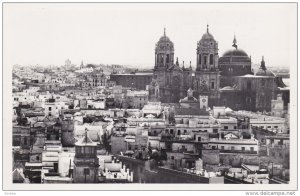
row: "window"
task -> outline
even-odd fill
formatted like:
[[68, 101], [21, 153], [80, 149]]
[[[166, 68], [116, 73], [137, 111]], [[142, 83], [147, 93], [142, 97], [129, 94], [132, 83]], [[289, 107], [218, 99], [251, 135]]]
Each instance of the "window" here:
[[[208, 64], [207, 63], [207, 56], [204, 56], [204, 65]], [[205, 66], [205, 68], [206, 68], [206, 67]]]
[[201, 141], [201, 137], [198, 137], [198, 141]]
[[227, 131], [228, 127], [229, 126], [224, 126], [224, 130], [225, 128]]
[[170, 129], [170, 134], [173, 134], [173, 129]]
[[199, 56], [199, 60], [198, 64], [201, 64], [201, 53]]
[[36, 156], [36, 160], [39, 161], [40, 157], [38, 156]]
[[169, 63], [169, 54], [167, 54], [166, 63]]
[[242, 151], [245, 151], [245, 147], [242, 147]]
[[93, 147], [84, 147], [84, 153], [87, 154], [93, 154], [93, 150], [94, 152]]
[[231, 150], [235, 150], [235, 147], [233, 146], [231, 146]]
[[211, 89], [214, 89], [214, 82], [211, 82]]
[[209, 61], [210, 65], [213, 65], [213, 54], [210, 54], [210, 60]]
[[49, 109], [50, 112], [52, 109], [52, 107], [47, 108]]
[[84, 168], [84, 175], [90, 175], [90, 170], [88, 168]]
[[237, 126], [234, 126], [234, 129], [237, 129]]
[[250, 151], [253, 152], [254, 151], [254, 147], [250, 147]]
[[184, 130], [184, 134], [188, 133], [187, 132], [187, 130]]
[[178, 129], [177, 135], [180, 135], [181, 133], [180, 129], [179, 131]]
[[171, 160], [174, 160], [174, 156], [171, 156]]
[[224, 150], [224, 146], [221, 146], [221, 150]]

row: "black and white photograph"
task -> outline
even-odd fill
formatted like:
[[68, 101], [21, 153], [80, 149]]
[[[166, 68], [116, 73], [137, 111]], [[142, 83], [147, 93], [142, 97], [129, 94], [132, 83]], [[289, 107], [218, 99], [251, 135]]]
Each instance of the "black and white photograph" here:
[[219, 190], [235, 189], [244, 190], [270, 190], [289, 191], [298, 189], [297, 112], [297, 60], [298, 38], [297, 3], [222, 3], [180, 2], [160, 3], [156, 2], [98, 3], [3, 2], [2, 9], [3, 128], [2, 132], [3, 186], [8, 190], [106, 190], [110, 189], [131, 190]]

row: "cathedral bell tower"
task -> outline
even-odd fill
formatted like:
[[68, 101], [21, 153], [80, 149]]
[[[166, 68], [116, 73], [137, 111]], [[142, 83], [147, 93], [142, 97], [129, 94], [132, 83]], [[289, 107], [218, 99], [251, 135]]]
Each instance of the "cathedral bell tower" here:
[[168, 89], [168, 85], [170, 85], [171, 78], [170, 73], [170, 68], [175, 66], [174, 65], [174, 45], [173, 43], [166, 34], [166, 30], [164, 27], [164, 32], [155, 46], [155, 65], [153, 71], [153, 80], [159, 88], [159, 96], [163, 102], [167, 101], [170, 96], [170, 90]]
[[163, 70], [167, 69], [173, 65], [174, 63], [174, 45], [166, 35], [166, 30], [164, 27], [164, 33], [162, 37], [159, 40], [156, 45], [155, 52], [155, 65], [154, 69], [157, 70]]
[[167, 83], [166, 78], [166, 72], [174, 63], [174, 45], [172, 41], [166, 35], [166, 30], [164, 27], [164, 33], [163, 35], [156, 44], [155, 49], [155, 63], [153, 75], [153, 79], [157, 81], [157, 82], [160, 87], [164, 87]]
[[219, 57], [218, 52], [218, 44], [215, 40], [213, 36], [209, 31], [209, 27], [207, 24], [207, 29], [206, 33], [202, 36], [201, 40], [197, 44], [197, 64], [194, 82], [193, 83], [193, 88], [196, 92], [197, 95], [204, 95], [208, 96], [209, 102], [211, 106], [216, 105], [220, 96], [219, 89], [219, 74], [218, 61]]

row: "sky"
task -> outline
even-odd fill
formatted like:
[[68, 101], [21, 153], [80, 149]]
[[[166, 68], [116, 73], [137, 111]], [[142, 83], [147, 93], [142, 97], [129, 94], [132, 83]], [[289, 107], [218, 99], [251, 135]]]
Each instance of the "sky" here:
[[152, 68], [154, 64], [155, 44], [163, 34], [164, 26], [167, 35], [175, 45], [175, 57], [179, 58], [180, 63], [192, 61], [192, 66], [195, 67], [196, 55], [196, 45], [206, 31], [207, 24], [209, 24], [209, 30], [219, 45], [219, 57], [227, 50], [232, 49], [232, 42], [235, 33], [238, 47], [251, 55], [253, 63], [260, 63], [263, 55], [267, 66], [296, 66], [297, 34], [297, 10], [296, 3], [182, 3], [84, 3], [5, 3], [3, 13], [3, 56], [5, 65], [10, 66], [15, 64], [24, 65], [63, 65], [66, 59], [70, 59], [72, 63], [79, 65], [83, 61], [84, 63], [133, 65], [138, 68]]

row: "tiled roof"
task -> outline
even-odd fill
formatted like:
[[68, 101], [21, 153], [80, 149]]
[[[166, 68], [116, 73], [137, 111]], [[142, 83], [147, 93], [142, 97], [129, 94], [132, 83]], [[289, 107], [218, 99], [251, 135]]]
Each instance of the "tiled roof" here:
[[91, 140], [88, 136], [87, 131], [85, 135], [83, 136], [85, 137], [80, 138], [75, 144], [77, 146], [97, 146], [97, 144]]

